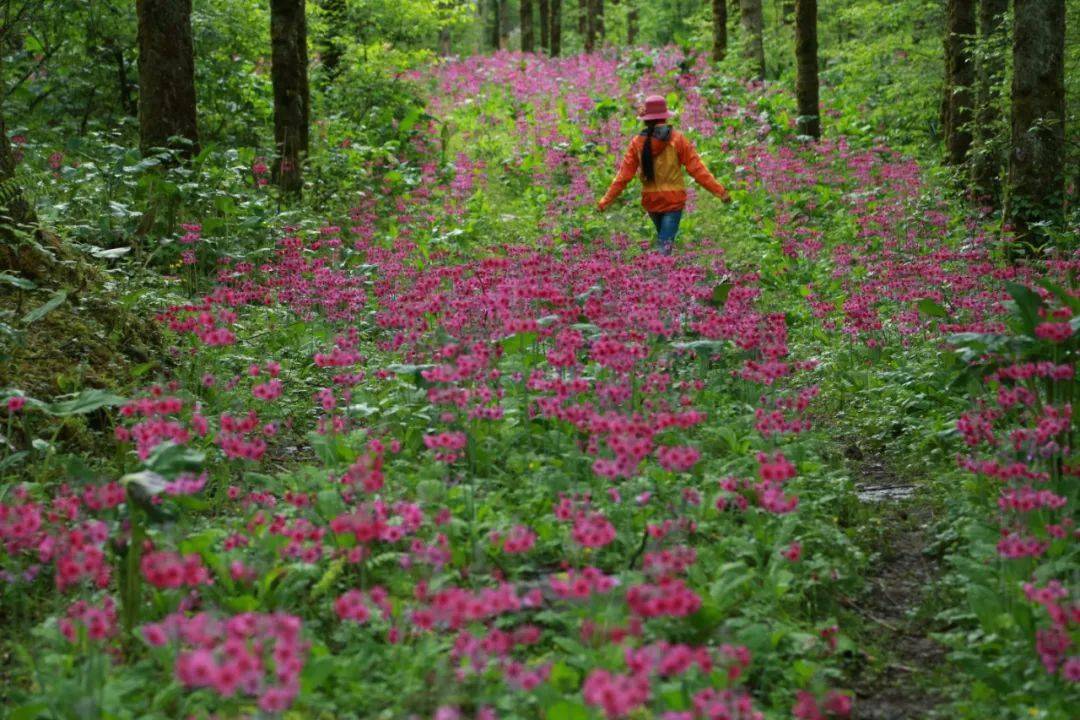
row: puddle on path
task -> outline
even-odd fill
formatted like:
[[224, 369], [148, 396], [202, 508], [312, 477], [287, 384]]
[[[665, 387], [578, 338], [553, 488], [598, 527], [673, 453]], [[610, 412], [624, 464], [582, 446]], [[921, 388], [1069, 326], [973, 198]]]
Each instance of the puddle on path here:
[[857, 497], [861, 502], [872, 503], [897, 501], [910, 498], [914, 493], [916, 487], [909, 485], [859, 485], [856, 490]]

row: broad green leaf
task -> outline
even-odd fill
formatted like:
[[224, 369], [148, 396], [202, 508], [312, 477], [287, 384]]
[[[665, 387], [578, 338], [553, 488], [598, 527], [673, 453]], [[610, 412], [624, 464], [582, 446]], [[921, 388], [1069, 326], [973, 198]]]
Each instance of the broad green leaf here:
[[29, 325], [39, 320], [49, 313], [54, 310], [66, 300], [67, 296], [66, 290], [58, 290], [52, 294], [51, 298], [38, 307], [24, 315], [22, 319], [23, 324]]
[[121, 405], [126, 399], [119, 396], [100, 389], [90, 389], [81, 392], [73, 398], [49, 404], [45, 408], [47, 413], [57, 416], [66, 416], [90, 413], [103, 407]]
[[31, 280], [19, 277], [6, 273], [0, 273], [0, 282], [11, 285], [20, 289], [29, 290], [36, 288], [36, 284], [31, 281]]

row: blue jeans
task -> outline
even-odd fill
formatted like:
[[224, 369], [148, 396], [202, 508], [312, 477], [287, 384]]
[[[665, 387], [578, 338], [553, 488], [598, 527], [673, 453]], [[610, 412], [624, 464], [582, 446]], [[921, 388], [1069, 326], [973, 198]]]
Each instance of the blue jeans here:
[[658, 236], [658, 249], [661, 254], [666, 256], [672, 253], [674, 241], [678, 231], [679, 225], [683, 212], [681, 209], [674, 211], [649, 214], [657, 230]]

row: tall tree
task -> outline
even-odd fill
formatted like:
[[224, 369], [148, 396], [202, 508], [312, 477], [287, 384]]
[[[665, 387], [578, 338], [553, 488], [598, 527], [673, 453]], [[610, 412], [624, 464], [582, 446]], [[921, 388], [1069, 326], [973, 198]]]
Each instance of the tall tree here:
[[546, 52], [550, 50], [550, 7], [549, 0], [538, 0], [540, 35], [540, 44], [541, 50]]
[[577, 15], [577, 30], [583, 41], [584, 48], [587, 53], [592, 51], [592, 46], [593, 40], [591, 33], [589, 20], [590, 4], [590, 0], [578, 0]]
[[512, 24], [511, 15], [509, 8], [509, 0], [498, 0], [499, 14], [499, 36], [501, 48], [507, 48], [509, 44], [509, 36]]
[[342, 29], [346, 26], [347, 18], [347, 0], [319, 0], [319, 7], [325, 19], [324, 29], [317, 41], [317, 46], [323, 68], [330, 79], [336, 78], [339, 72], [339, 64], [344, 51], [345, 44], [342, 37]]
[[978, 21], [981, 52], [977, 66], [976, 85], [975, 144], [976, 152], [972, 164], [972, 181], [976, 195], [995, 203], [1000, 193], [1000, 177], [1003, 159], [994, 142], [994, 134], [1002, 115], [998, 103], [998, 94], [1003, 78], [1003, 65], [994, 53], [1003, 43], [1005, 37], [1008, 0], [981, 0], [978, 12]]
[[637, 36], [639, 16], [639, 11], [636, 0], [627, 0], [629, 4], [627, 11], [627, 44], [631, 46], [635, 44]]
[[308, 150], [309, 128], [309, 104], [308, 62], [305, 0], [270, 0], [271, 12], [272, 80], [274, 96], [274, 127], [277, 158], [274, 164], [274, 179], [282, 189], [289, 192], [299, 192], [302, 187], [302, 161]]
[[725, 0], [712, 0], [713, 35], [712, 54], [712, 58], [714, 62], [719, 62], [725, 58], [727, 49], [727, 6]]
[[155, 148], [171, 146], [173, 136], [187, 140], [177, 146], [182, 155], [189, 156], [198, 152], [198, 141], [194, 76], [194, 55], [191, 26], [191, 0], [135, 0], [138, 23], [138, 44], [140, 149], [145, 156]]
[[763, 40], [763, 19], [762, 0], [740, 0], [741, 27], [743, 35], [743, 50], [744, 58], [751, 63], [755, 76], [759, 80], [765, 80], [765, 62]]
[[821, 134], [819, 99], [817, 18], [817, 0], [795, 0], [795, 18], [796, 88], [798, 115], [797, 123], [799, 134], [819, 139]]
[[491, 20], [488, 31], [489, 41], [492, 49], [497, 51], [500, 47], [500, 33], [501, 29], [500, 8], [500, 0], [487, 0], [491, 10]]
[[944, 45], [945, 49], [945, 78], [942, 108], [942, 123], [945, 137], [947, 161], [955, 166], [965, 162], [971, 146], [972, 138], [970, 127], [972, 116], [972, 86], [974, 82], [974, 70], [968, 41], [975, 35], [975, 0], [948, 0], [947, 5]]
[[550, 46], [550, 55], [557, 58], [561, 53], [561, 30], [562, 0], [549, 0], [550, 22], [549, 34]]
[[604, 0], [588, 0], [589, 4], [589, 34], [591, 35], [594, 48], [597, 43], [602, 45], [605, 33], [605, 26], [604, 17], [605, 13]]
[[533, 28], [533, 4], [532, 0], [521, 0], [520, 5], [521, 47], [522, 52], [533, 52], [535, 48]]
[[1065, 115], [1064, 59], [1065, 41], [1065, 0], [1015, 0], [1014, 6], [1011, 138], [1008, 172], [1009, 193], [1007, 215], [1019, 240], [1031, 240], [1031, 227], [1035, 222], [1057, 218], [1062, 208], [1064, 197]]

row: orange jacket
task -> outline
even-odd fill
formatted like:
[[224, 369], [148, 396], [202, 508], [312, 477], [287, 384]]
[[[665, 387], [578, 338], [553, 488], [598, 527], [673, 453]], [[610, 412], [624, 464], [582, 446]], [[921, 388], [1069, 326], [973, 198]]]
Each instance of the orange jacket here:
[[[651, 138], [655, 181], [647, 181], [642, 173], [642, 207], [649, 213], [682, 210], [687, 198], [682, 167], [702, 186], [717, 197], [726, 200], [730, 197], [727, 190], [713, 176], [705, 166], [692, 144], [682, 133], [672, 129], [670, 139], [666, 141]], [[639, 173], [641, 154], [646, 138], [642, 135], [636, 135], [622, 160], [618, 173], [598, 205], [602, 211], [615, 200], [634, 176]]]

